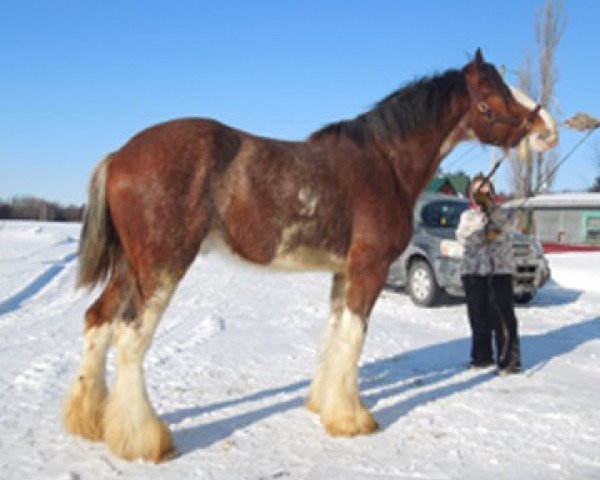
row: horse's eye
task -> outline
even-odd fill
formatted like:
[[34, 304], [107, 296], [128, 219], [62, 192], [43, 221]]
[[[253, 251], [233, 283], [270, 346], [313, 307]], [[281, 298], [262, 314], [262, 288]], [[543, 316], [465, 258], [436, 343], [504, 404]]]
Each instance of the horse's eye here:
[[490, 109], [490, 108], [487, 102], [483, 101], [479, 101], [477, 105], [478, 109], [481, 113], [487, 113]]

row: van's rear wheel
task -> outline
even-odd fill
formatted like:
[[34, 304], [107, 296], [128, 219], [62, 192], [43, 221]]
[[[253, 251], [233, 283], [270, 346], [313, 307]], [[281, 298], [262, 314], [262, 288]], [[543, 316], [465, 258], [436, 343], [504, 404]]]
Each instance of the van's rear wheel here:
[[423, 307], [429, 307], [438, 304], [443, 294], [442, 290], [437, 283], [431, 266], [425, 260], [415, 260], [411, 265], [408, 273], [407, 290], [413, 302], [417, 305]]

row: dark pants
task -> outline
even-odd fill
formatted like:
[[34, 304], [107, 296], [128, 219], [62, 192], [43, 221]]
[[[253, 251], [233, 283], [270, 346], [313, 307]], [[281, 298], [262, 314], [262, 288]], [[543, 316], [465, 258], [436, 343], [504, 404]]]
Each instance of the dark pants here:
[[496, 351], [496, 364], [503, 369], [520, 368], [520, 354], [517, 321], [514, 311], [514, 299], [512, 287], [512, 275], [462, 275], [462, 281], [466, 297], [468, 314], [472, 335], [471, 361], [475, 364], [493, 363], [492, 340], [492, 332], [494, 332]]

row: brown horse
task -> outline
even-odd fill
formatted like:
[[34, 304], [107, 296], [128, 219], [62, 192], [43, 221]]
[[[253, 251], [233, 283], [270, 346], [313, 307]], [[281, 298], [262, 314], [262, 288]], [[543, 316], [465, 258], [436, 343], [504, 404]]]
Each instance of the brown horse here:
[[[220, 240], [230, 251], [248, 261], [279, 269], [320, 269], [333, 272], [331, 314], [322, 345], [320, 363], [306, 402], [309, 409], [319, 413], [325, 429], [332, 435], [349, 436], [373, 432], [379, 427], [359, 397], [357, 366], [368, 325], [368, 317], [385, 282], [390, 263], [403, 251], [412, 234], [412, 210], [416, 199], [441, 162], [458, 142], [469, 139], [509, 148], [530, 134], [541, 151], [557, 144], [557, 127], [547, 112], [520, 93], [509, 89], [493, 66], [477, 51], [474, 59], [463, 68], [416, 81], [385, 98], [371, 110], [351, 120], [334, 123], [312, 134], [306, 142], [285, 142], [254, 136], [211, 120], [185, 119], [163, 123], [141, 132], [98, 165], [91, 180], [89, 201], [80, 242], [79, 286], [92, 286], [107, 279], [104, 291], [85, 314], [84, 347], [80, 370], [65, 403], [65, 426], [70, 432], [92, 440], [104, 440], [115, 454], [125, 459], [142, 458], [157, 462], [173, 453], [170, 429], [159, 420], [146, 394], [142, 363], [160, 319], [177, 286], [207, 238]], [[112, 342], [116, 346], [117, 378], [109, 393], [105, 379], [106, 354]]]

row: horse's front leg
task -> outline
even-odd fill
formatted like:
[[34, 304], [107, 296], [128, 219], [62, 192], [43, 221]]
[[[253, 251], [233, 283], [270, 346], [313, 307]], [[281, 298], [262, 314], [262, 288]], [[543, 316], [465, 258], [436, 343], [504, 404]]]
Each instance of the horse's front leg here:
[[[345, 291], [346, 279], [344, 274], [336, 273], [333, 277], [331, 291], [330, 302], [331, 308], [329, 320], [322, 338], [320, 354], [322, 359], [328, 350], [331, 339], [338, 327], [344, 309], [345, 301]], [[321, 409], [321, 403], [323, 384], [323, 370], [324, 362], [321, 361], [311, 385], [306, 404], [307, 408], [315, 413], [319, 413]]]
[[388, 269], [388, 262], [364, 262], [365, 258], [359, 258], [357, 263], [349, 263], [346, 278], [346, 286], [344, 294], [344, 303], [339, 319], [326, 338], [323, 348], [319, 370], [320, 400], [320, 414], [323, 425], [330, 434], [336, 436], [349, 436], [372, 433], [378, 429], [378, 424], [359, 398], [358, 363], [362, 350], [367, 330], [369, 314], [385, 282]]

